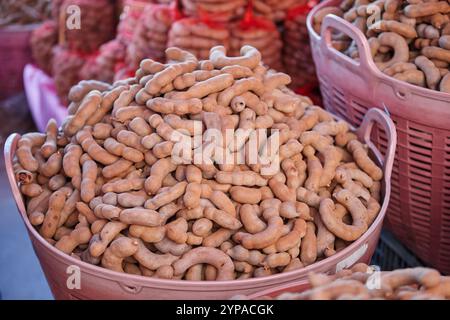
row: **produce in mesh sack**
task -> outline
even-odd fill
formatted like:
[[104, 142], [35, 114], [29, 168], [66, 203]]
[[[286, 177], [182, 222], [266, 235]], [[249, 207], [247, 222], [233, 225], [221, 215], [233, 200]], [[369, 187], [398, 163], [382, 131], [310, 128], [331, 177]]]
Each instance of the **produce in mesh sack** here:
[[[314, 18], [314, 28], [316, 32], [320, 32], [320, 27], [324, 17], [330, 13], [340, 16], [351, 23], [363, 33], [368, 40], [374, 62], [379, 69], [387, 75], [408, 83], [438, 91], [450, 93], [450, 77], [449, 73], [450, 55], [450, 4], [446, 1], [419, 2], [386, 0], [366, 3], [355, 1], [343, 1], [339, 7], [325, 7], [318, 11]], [[334, 34], [333, 39], [333, 44], [337, 50], [341, 51], [353, 58], [358, 59], [358, 53], [355, 43], [349, 38], [342, 34]], [[381, 19], [374, 19], [374, 13], [379, 15]]]
[[282, 42], [280, 33], [275, 24], [271, 21], [262, 17], [255, 16], [251, 10], [251, 6], [249, 6], [245, 16], [242, 20], [232, 26], [231, 30], [230, 49], [233, 55], [237, 55], [241, 47], [245, 45], [250, 45], [255, 47], [261, 52], [263, 61], [270, 67], [278, 70], [282, 70], [281, 52], [283, 44]]
[[258, 15], [261, 15], [271, 20], [276, 21], [282, 21], [286, 18], [288, 10], [298, 5], [302, 4], [306, 2], [305, 0], [252, 0], [255, 13]]
[[137, 23], [130, 43], [127, 50], [127, 64], [134, 69], [137, 68], [141, 60], [145, 58], [150, 58], [159, 61], [164, 61], [164, 52], [167, 47], [169, 29], [175, 18], [175, 10], [172, 6], [166, 5], [146, 5]]
[[52, 70], [51, 70], [53, 54], [53, 48], [57, 43], [58, 32], [57, 28], [57, 24], [51, 20], [46, 21], [32, 32], [30, 42], [32, 53], [33, 58], [38, 66], [48, 74], [51, 75]]
[[291, 87], [296, 88], [301, 87], [309, 83], [317, 83], [314, 64], [312, 57], [308, 32], [306, 25], [306, 17], [311, 8], [311, 6], [305, 0], [303, 3], [289, 10], [284, 21], [283, 40], [283, 64], [286, 70], [289, 70], [289, 74], [292, 79]]
[[37, 23], [46, 20], [50, 16], [51, 12], [50, 1], [46, 0], [2, 0], [0, 3], [0, 27], [11, 25], [24, 25], [28, 24]]
[[183, 13], [189, 16], [201, 18], [208, 16], [213, 21], [222, 22], [226, 22], [231, 21], [240, 17], [243, 15], [246, 2], [246, 0], [181, 0], [181, 4], [183, 9]]
[[[374, 268], [363, 263], [359, 263], [348, 269], [344, 269], [333, 275], [321, 274], [313, 273], [309, 275], [309, 283], [312, 288], [301, 293], [286, 292], [274, 297], [264, 296], [259, 299], [268, 300], [272, 299], [281, 300], [393, 300], [439, 300], [450, 299], [450, 277], [440, 275], [439, 271], [434, 269], [421, 267], [402, 269], [398, 269], [391, 271], [378, 271]], [[247, 296], [235, 296], [234, 299], [247, 299]]]
[[209, 20], [194, 18], [184, 18], [174, 22], [170, 30], [169, 35], [168, 46], [175, 46], [181, 48], [190, 52], [197, 56], [200, 59], [208, 59], [210, 49], [217, 45], [222, 45], [229, 49], [229, 42], [230, 34], [226, 25], [219, 23], [210, 22]]
[[[112, 39], [114, 35], [115, 23], [114, 13], [114, 8], [110, 1], [106, 0], [98, 0], [94, 1], [88, 0], [64, 0], [59, 11], [59, 19], [60, 45], [66, 45], [70, 49], [85, 53], [90, 53], [98, 49], [104, 43]], [[79, 7], [81, 15], [80, 20], [80, 28], [66, 28], [66, 20], [68, 16], [66, 11], [67, 6], [75, 5]]]
[[44, 238], [57, 249], [77, 259], [116, 271], [167, 279], [206, 280], [227, 280], [266, 276], [307, 266], [332, 255], [363, 235], [376, 218], [380, 209], [380, 185], [382, 170], [369, 158], [367, 150], [344, 121], [335, 120], [328, 112], [312, 104], [308, 98], [297, 95], [287, 88], [291, 77], [266, 68], [262, 63], [260, 51], [250, 46], [241, 47], [240, 56], [230, 57], [223, 46], [212, 47], [208, 60], [199, 60], [189, 52], [173, 47], [166, 50], [167, 64], [144, 58], [134, 77], [109, 84], [97, 81], [82, 81], [69, 91], [69, 115], [59, 129], [53, 119], [49, 122], [45, 133], [27, 133], [20, 138], [14, 161], [14, 171], [25, 201], [30, 221]]

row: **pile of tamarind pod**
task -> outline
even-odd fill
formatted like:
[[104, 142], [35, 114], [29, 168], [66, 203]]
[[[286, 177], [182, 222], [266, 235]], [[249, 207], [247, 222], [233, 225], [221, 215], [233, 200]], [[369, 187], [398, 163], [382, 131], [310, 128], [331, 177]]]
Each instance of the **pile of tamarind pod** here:
[[145, 58], [150, 58], [159, 61], [164, 61], [164, 52], [167, 47], [168, 39], [168, 34], [170, 27], [174, 20], [173, 9], [168, 5], [146, 5], [138, 21], [130, 43], [127, 50], [127, 60], [129, 65], [134, 68], [138, 67], [141, 60]]
[[217, 45], [222, 45], [229, 49], [230, 33], [226, 25], [219, 23], [214, 23], [195, 18], [184, 18], [174, 22], [169, 32], [168, 47], [175, 46], [192, 53], [198, 57], [198, 59], [208, 59], [210, 49]]
[[253, 6], [256, 14], [261, 15], [273, 21], [278, 21], [276, 22], [283, 21], [286, 17], [287, 11], [292, 8], [305, 1], [303, 0], [253, 0]]
[[[439, 300], [450, 299], [450, 277], [441, 275], [436, 269], [421, 267], [402, 269], [398, 269], [391, 271], [376, 271], [374, 268], [363, 263], [359, 263], [351, 268], [342, 270], [333, 275], [311, 273], [309, 276], [309, 283], [312, 288], [300, 293], [283, 293], [275, 297], [264, 296], [258, 299], [267, 300], [275, 299], [280, 300]], [[249, 299], [245, 296], [235, 296], [234, 299]]]
[[[97, 81], [82, 81], [70, 90], [68, 115], [59, 129], [54, 120], [50, 120], [45, 133], [25, 133], [18, 142], [13, 165], [16, 178], [25, 200], [29, 220], [44, 239], [61, 251], [77, 259], [116, 271], [168, 279], [205, 280], [227, 280], [266, 276], [303, 267], [335, 254], [365, 233], [380, 211], [380, 191], [383, 172], [370, 158], [367, 150], [344, 121], [337, 121], [326, 111], [312, 104], [309, 98], [297, 95], [287, 87], [291, 77], [264, 67], [259, 50], [245, 45], [237, 57], [229, 57], [224, 46], [211, 48], [209, 60], [199, 60], [189, 52], [173, 47], [166, 50], [166, 64], [145, 58], [133, 77], [110, 84]], [[237, 132], [250, 132], [257, 129], [265, 130], [256, 140], [253, 134], [236, 140]], [[223, 140], [211, 138], [210, 132], [225, 132]], [[177, 152], [177, 141], [185, 141], [186, 152]], [[244, 151], [240, 161], [222, 161], [221, 155], [234, 160]], [[217, 142], [214, 153], [209, 153], [212, 139]], [[199, 161], [189, 155], [197, 155], [206, 157]], [[229, 136], [225, 131], [234, 129], [236, 134]], [[275, 153], [265, 153], [270, 147]]]
[[94, 79], [99, 80], [105, 82], [114, 82], [115, 70], [117, 64], [125, 60], [126, 52], [126, 44], [122, 42], [118, 37], [116, 39], [109, 41], [101, 46], [99, 50], [99, 54], [86, 62], [80, 71], [80, 79]]
[[[331, 13], [342, 17], [363, 32], [368, 40], [374, 62], [381, 71], [387, 75], [399, 80], [430, 89], [450, 93], [450, 3], [446, 1], [385, 0], [367, 1], [344, 0], [339, 7], [326, 7], [318, 11], [314, 19], [314, 27], [316, 32], [320, 32], [321, 23], [326, 14]], [[357, 46], [348, 37], [342, 34], [334, 34], [334, 45], [337, 49], [354, 58], [358, 58]], [[377, 19], [371, 17], [376, 13]]]
[[24, 25], [28, 24], [37, 23], [46, 20], [50, 16], [51, 12], [50, 0], [2, 0], [0, 3], [0, 27], [11, 25]]
[[272, 68], [278, 70], [282, 70], [282, 58], [281, 54], [283, 45], [281, 35], [276, 26], [272, 21], [261, 17], [253, 16], [249, 19], [245, 19], [233, 25], [231, 29], [230, 48], [231, 52], [235, 55], [239, 55], [239, 49], [245, 45], [250, 45], [256, 48], [261, 52], [263, 61]]
[[[98, 0], [94, 1], [88, 0], [64, 0], [60, 8], [60, 14], [66, 14], [65, 9], [71, 5], [75, 5], [80, 8], [81, 16], [80, 21], [81, 23], [80, 28], [66, 28], [65, 19], [59, 19], [65, 23], [60, 23], [59, 28], [65, 28], [63, 29], [66, 44], [69, 49], [85, 53], [90, 53], [98, 49], [100, 46], [113, 38], [115, 34], [115, 28], [114, 5], [108, 0]], [[61, 12], [62, 8], [65, 10]]]
[[56, 23], [52, 20], [48, 20], [43, 22], [40, 26], [33, 30], [32, 35], [31, 33], [30, 43], [32, 51], [32, 55], [35, 62], [39, 67], [49, 75], [51, 75], [52, 70], [51, 70], [53, 54], [53, 47], [57, 44], [58, 32], [58, 28]]
[[307, 11], [301, 9], [306, 9], [305, 5], [307, 1], [303, 1], [300, 5], [289, 10], [284, 21], [283, 42], [282, 56], [285, 69], [288, 70], [292, 79], [291, 88], [297, 88], [303, 86], [308, 83], [312, 83], [317, 82], [314, 63], [312, 56], [308, 32], [306, 24]]
[[247, 2], [247, 0], [182, 0], [181, 2], [184, 14], [188, 16], [201, 18], [205, 15], [211, 17], [211, 20], [219, 22], [226, 22], [234, 20], [242, 16], [245, 10], [245, 5]]

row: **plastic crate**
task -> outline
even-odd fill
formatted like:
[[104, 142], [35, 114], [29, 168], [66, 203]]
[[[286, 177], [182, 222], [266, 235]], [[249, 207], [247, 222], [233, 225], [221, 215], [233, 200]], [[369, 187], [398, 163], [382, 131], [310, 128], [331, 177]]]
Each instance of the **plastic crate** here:
[[379, 243], [378, 243], [371, 261], [371, 265], [379, 266], [381, 270], [385, 271], [389, 271], [401, 268], [409, 268], [413, 267], [424, 266], [423, 265], [414, 254], [396, 239], [394, 235], [390, 232], [386, 230], [382, 230]]

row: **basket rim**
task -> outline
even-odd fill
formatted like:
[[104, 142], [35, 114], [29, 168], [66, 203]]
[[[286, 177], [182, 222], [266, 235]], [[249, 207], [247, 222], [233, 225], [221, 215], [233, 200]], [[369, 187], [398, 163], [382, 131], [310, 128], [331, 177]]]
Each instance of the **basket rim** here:
[[[368, 242], [370, 238], [382, 224], [385, 217], [391, 193], [390, 179], [390, 175], [383, 171], [383, 177], [381, 181], [383, 194], [382, 195], [383, 201], [377, 217], [364, 234], [344, 249], [329, 257], [300, 269], [258, 278], [240, 279], [221, 281], [202, 281], [163, 279], [151, 278], [143, 276], [117, 272], [76, 259], [60, 251], [46, 241], [31, 224], [27, 216], [22, 195], [18, 189], [12, 168], [12, 160], [15, 154], [16, 147], [17, 143], [21, 136], [17, 133], [13, 133], [7, 139], [4, 148], [4, 156], [6, 169], [12, 192], [19, 212], [30, 236], [42, 246], [56, 259], [67, 264], [76, 265], [83, 268], [82, 272], [86, 272], [90, 273], [96, 277], [118, 282], [120, 284], [126, 283], [141, 287], [153, 288], [174, 289], [178, 291], [206, 291], [210, 292], [253, 287], [257, 288], [259, 285], [279, 284], [289, 280], [297, 274], [306, 274], [328, 264], [335, 265], [353, 253], [364, 244]], [[382, 166], [382, 160], [373, 155], [379, 154], [376, 146], [369, 146], [373, 159], [378, 165]], [[351, 125], [351, 130], [356, 130]], [[337, 116], [333, 115], [337, 119], [341, 119]]]

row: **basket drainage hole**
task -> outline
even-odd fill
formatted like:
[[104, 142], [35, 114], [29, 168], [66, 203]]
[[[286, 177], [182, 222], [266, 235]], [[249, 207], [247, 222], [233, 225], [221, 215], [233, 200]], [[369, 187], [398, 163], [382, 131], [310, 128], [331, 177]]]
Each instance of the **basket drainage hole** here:
[[406, 93], [400, 91], [396, 91], [398, 92], [396, 93], [399, 98], [404, 99], [406, 98]]
[[129, 292], [134, 293], [138, 292], [138, 288], [135, 286], [127, 285], [123, 285], [124, 289]]

